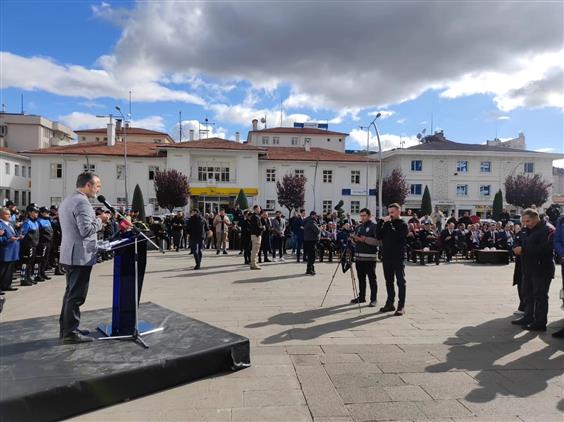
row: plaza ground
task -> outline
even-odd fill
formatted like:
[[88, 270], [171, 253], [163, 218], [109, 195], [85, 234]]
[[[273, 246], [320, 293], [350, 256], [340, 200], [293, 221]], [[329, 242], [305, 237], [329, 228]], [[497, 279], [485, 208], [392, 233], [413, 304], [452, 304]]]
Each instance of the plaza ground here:
[[[336, 264], [318, 264], [316, 277], [304, 275], [306, 265], [293, 262], [291, 255], [286, 263], [263, 264], [263, 271], [249, 271], [235, 251], [226, 256], [205, 252], [202, 270], [193, 271], [193, 258], [184, 252], [163, 255], [150, 254], [142, 299], [248, 337], [251, 342], [252, 367], [238, 372], [223, 374], [80, 416], [75, 420], [118, 421], [305, 421], [326, 422], [386, 420], [495, 421], [563, 421], [564, 415], [564, 341], [551, 338], [550, 333], [564, 326], [564, 317], [558, 297], [561, 282], [559, 266], [550, 291], [549, 331], [543, 334], [529, 333], [509, 324], [517, 305], [517, 292], [511, 285], [513, 266], [480, 266], [464, 262], [434, 266], [409, 265], [406, 271], [408, 283], [406, 316], [396, 317], [363, 306], [362, 311], [347, 302], [353, 297], [350, 276], [339, 271], [323, 308], [320, 304]], [[10, 294], [1, 317], [3, 321], [59, 314], [64, 287], [63, 276]], [[111, 307], [112, 265], [108, 262], [95, 266], [84, 310]], [[378, 306], [385, 302], [385, 288], [380, 263], [377, 270], [379, 285]]]

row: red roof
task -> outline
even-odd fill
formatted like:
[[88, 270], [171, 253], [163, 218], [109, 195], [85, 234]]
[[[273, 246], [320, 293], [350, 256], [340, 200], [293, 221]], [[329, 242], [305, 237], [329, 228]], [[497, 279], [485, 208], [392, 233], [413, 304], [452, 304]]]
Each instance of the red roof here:
[[160, 145], [159, 148], [178, 148], [201, 149], [214, 149], [237, 150], [253, 150], [257, 151], [264, 150], [264, 148], [258, 147], [250, 144], [237, 142], [215, 137], [214, 138], [210, 138], [199, 140], [190, 141], [172, 144]]
[[303, 161], [319, 161], [342, 162], [367, 162], [365, 161], [375, 162], [367, 157], [321, 148], [311, 148], [310, 151], [306, 151], [304, 147], [268, 147], [265, 155], [260, 155], [259, 158], [265, 160]]
[[[114, 146], [110, 146], [95, 142], [97, 143], [91, 143], [73, 144], [65, 146], [59, 146], [20, 152], [24, 154], [41, 155], [58, 155], [62, 154], [75, 155], [91, 155], [114, 156], [124, 156], [124, 143], [118, 141]], [[127, 144], [127, 155], [133, 157], [156, 157], [161, 155], [157, 148], [163, 144], [154, 144], [134, 142]]]
[[251, 130], [250, 133], [280, 133], [299, 134], [322, 135], [337, 135], [346, 136], [349, 134], [342, 132], [338, 132], [321, 129], [315, 128], [305, 128], [283, 127], [274, 127], [276, 128], [271, 128], [255, 130]]
[[21, 154], [14, 150], [10, 149], [6, 147], [0, 147], [0, 152], [1, 152], [14, 155], [21, 155]]
[[[166, 133], [147, 129], [130, 127], [125, 130], [126, 134], [135, 135], [161, 135], [170, 136]], [[93, 129], [77, 130], [73, 131], [78, 134], [92, 133], [101, 134], [107, 134], [107, 128], [95, 128]], [[116, 130], [116, 135], [122, 135], [124, 132], [123, 126], [120, 130]]]

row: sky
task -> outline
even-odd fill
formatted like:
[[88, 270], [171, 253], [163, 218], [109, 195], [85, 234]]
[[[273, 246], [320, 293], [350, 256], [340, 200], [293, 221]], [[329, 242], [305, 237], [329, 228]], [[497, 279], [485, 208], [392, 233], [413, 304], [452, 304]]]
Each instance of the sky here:
[[[460, 142], [481, 143], [493, 138], [510, 139], [523, 132], [530, 150], [564, 153], [564, 3], [557, 2], [351, 1], [288, 1], [282, 2], [230, 1], [97, 1], [1, 0], [0, 5], [0, 97], [4, 111], [21, 112], [21, 94], [25, 113], [42, 115], [77, 129], [103, 127], [107, 121], [95, 115], [117, 114], [116, 105], [128, 114], [130, 91], [132, 125], [162, 131], [178, 140], [181, 111], [184, 137], [193, 128], [197, 132], [206, 118], [210, 122], [208, 135], [234, 139], [237, 130], [244, 140], [254, 118], [266, 118], [267, 128], [307, 121], [329, 123], [329, 129], [349, 133], [346, 149], [366, 148], [366, 127], [380, 111], [377, 123], [385, 149], [417, 144], [417, 133], [443, 130], [448, 139]], [[371, 150], [376, 148], [375, 133], [370, 133]]]

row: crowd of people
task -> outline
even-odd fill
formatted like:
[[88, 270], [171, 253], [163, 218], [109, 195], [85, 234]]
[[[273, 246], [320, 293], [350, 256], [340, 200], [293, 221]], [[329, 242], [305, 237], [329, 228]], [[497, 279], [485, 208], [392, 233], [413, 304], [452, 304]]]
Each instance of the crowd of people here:
[[[472, 258], [476, 250], [505, 250], [515, 262], [514, 284], [518, 290], [520, 302], [517, 312], [522, 317], [513, 323], [532, 330], [545, 330], [548, 305], [548, 287], [554, 275], [554, 262], [564, 258], [563, 219], [553, 212], [542, 216], [533, 208], [525, 210], [519, 220], [512, 219], [504, 209], [497, 221], [480, 219], [467, 213], [456, 219], [454, 213], [447, 218], [438, 207], [429, 215], [420, 216], [410, 211], [403, 215], [399, 204], [390, 204], [386, 217], [373, 221], [370, 210], [362, 208], [358, 222], [348, 214], [333, 212], [318, 215], [314, 210], [308, 214], [302, 209], [294, 211], [288, 220], [280, 210], [271, 216], [257, 205], [244, 211], [237, 206], [204, 214], [194, 208], [188, 218], [181, 212], [163, 217], [149, 217], [143, 222], [137, 210], [122, 210], [125, 220], [118, 219], [109, 211], [96, 207], [93, 214], [103, 222], [96, 234], [97, 240], [112, 240], [121, 232], [135, 225], [150, 233], [161, 248], [178, 251], [188, 247], [194, 258], [196, 270], [201, 268], [204, 249], [214, 249], [217, 255], [237, 251], [250, 270], [260, 270], [262, 262], [283, 262], [288, 259], [306, 263], [306, 274], [315, 276], [315, 261], [342, 262], [346, 257], [354, 263], [359, 283], [358, 296], [352, 299], [353, 304], [366, 302], [367, 279], [370, 290], [369, 306], [376, 306], [376, 261], [382, 261], [388, 299], [380, 311], [403, 315], [405, 311], [406, 283], [404, 270], [406, 261], [415, 261], [418, 251], [434, 251], [448, 263], [456, 256]], [[65, 275], [66, 267], [59, 262], [62, 234], [57, 207], [38, 207], [32, 203], [22, 212], [9, 200], [0, 211], [0, 288], [2, 292], [17, 290], [13, 285], [13, 275], [19, 272], [20, 286], [31, 286], [50, 279], [50, 275]], [[112, 252], [100, 250], [96, 256], [96, 262], [112, 258]], [[398, 290], [397, 307], [395, 300], [395, 284]]]

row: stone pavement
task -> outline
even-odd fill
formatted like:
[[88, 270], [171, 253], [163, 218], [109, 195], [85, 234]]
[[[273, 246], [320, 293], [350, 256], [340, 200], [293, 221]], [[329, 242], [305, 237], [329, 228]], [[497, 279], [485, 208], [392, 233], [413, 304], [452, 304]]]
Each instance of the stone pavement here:
[[[289, 260], [283, 264], [263, 264], [263, 271], [251, 271], [241, 264], [243, 258], [232, 252], [228, 257], [205, 252], [202, 271], [192, 271], [193, 259], [185, 252], [162, 255], [151, 254], [142, 301], [150, 301], [250, 338], [252, 367], [238, 372], [220, 375], [80, 416], [75, 420], [118, 421], [305, 421], [326, 422], [388, 420], [483, 421], [564, 421], [564, 341], [553, 339], [549, 334], [564, 324], [558, 293], [561, 283], [560, 273], [552, 283], [548, 333], [539, 335], [525, 332], [509, 324], [516, 306], [516, 290], [511, 285], [513, 266], [478, 266], [468, 263], [421, 267], [413, 264], [406, 269], [408, 284], [407, 313], [403, 318], [380, 314], [374, 309], [348, 305], [352, 292], [350, 276], [339, 271], [323, 308], [320, 304], [336, 265], [324, 263], [317, 265], [317, 277], [304, 276], [305, 266]], [[58, 314], [65, 281], [58, 277], [46, 283], [9, 294], [2, 321]], [[85, 310], [111, 306], [111, 263], [96, 265]], [[381, 268], [378, 264], [379, 306], [386, 300]]]

